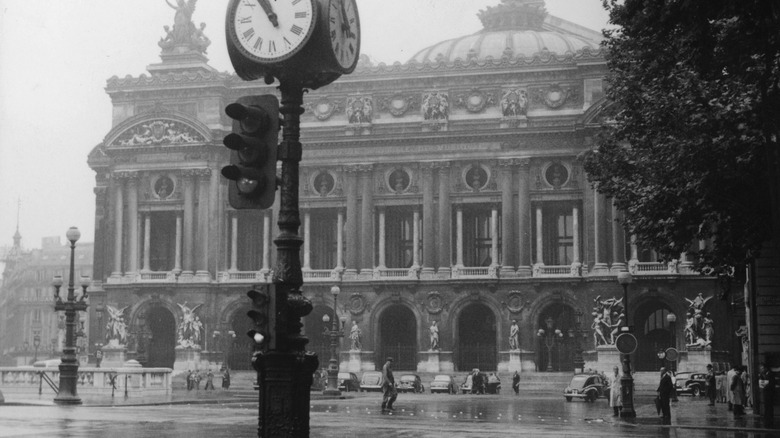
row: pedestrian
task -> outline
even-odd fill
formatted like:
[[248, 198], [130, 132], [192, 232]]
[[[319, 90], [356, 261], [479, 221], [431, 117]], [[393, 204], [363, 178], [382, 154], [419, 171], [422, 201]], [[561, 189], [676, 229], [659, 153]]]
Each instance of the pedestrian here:
[[194, 385], [193, 384], [195, 390], [199, 391], [200, 387], [199, 389], [200, 382], [202, 379], [202, 377], [199, 371], [200, 370], [195, 369], [194, 375], [193, 379]]
[[735, 367], [735, 373], [730, 383], [730, 388], [732, 392], [733, 411], [734, 417], [740, 417], [744, 415], [744, 406], [746, 402], [746, 394], [745, 385], [742, 376], [742, 367]]
[[206, 381], [205, 390], [214, 390], [213, 379], [214, 375], [210, 369], [209, 368], [206, 377]]
[[663, 420], [663, 424], [671, 424], [671, 417], [670, 404], [672, 392], [675, 391], [674, 385], [672, 381], [671, 375], [663, 366], [660, 370], [661, 377], [657, 392], [660, 401]]
[[517, 370], [515, 372], [512, 379], [512, 387], [516, 395], [519, 395], [519, 390], [520, 376]]
[[397, 391], [392, 370], [393, 361], [393, 357], [388, 357], [383, 367], [382, 372], [383, 379], [382, 388], [383, 390], [382, 411], [394, 411], [393, 404], [397, 398]]
[[188, 370], [186, 378], [187, 390], [189, 391], [193, 389], [193, 374], [192, 370]]
[[622, 405], [621, 378], [620, 380], [619, 370], [618, 366], [613, 366], [613, 375], [609, 378], [610, 390], [610, 399], [609, 404], [613, 409], [613, 416], [619, 416]]
[[496, 374], [490, 373], [488, 377], [487, 386], [487, 393], [492, 394], [499, 394], [500, 380]]
[[731, 411], [733, 410], [733, 403], [734, 395], [731, 386], [733, 379], [736, 373], [737, 365], [733, 365], [727, 373], [726, 379], [727, 391], [727, 400], [728, 410]]
[[707, 367], [707, 374], [705, 379], [706, 383], [706, 394], [709, 400], [709, 406], [714, 406], [716, 397], [716, 377], [712, 365], [708, 363]]
[[222, 388], [225, 390], [229, 390], [231, 382], [230, 381], [230, 375], [229, 368], [225, 367], [224, 372], [222, 378]]
[[776, 379], [774, 373], [766, 363], [761, 363], [759, 369], [760, 373], [759, 378], [759, 383], [761, 398], [761, 411], [764, 422], [764, 428], [773, 428]]

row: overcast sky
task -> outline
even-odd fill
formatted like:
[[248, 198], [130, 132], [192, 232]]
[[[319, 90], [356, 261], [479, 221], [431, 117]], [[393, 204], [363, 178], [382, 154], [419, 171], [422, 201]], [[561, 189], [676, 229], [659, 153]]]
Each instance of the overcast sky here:
[[[94, 241], [94, 172], [86, 165], [87, 155], [111, 129], [111, 102], [104, 90], [108, 77], [145, 74], [147, 65], [160, 62], [158, 40], [164, 35], [163, 26], [173, 24], [174, 11], [162, 0], [0, 0], [0, 246], [11, 245], [17, 218], [17, 201], [21, 198], [20, 231], [24, 248], [38, 248], [43, 236], [63, 236], [68, 227], [75, 225], [81, 229], [83, 241]], [[357, 0], [363, 33], [362, 52], [378, 62], [406, 61], [419, 50], [440, 41], [477, 32], [482, 28], [476, 14], [487, 6], [499, 4], [501, 0]], [[192, 21], [206, 23], [206, 33], [213, 41], [207, 52], [211, 66], [220, 71], [233, 71], [226, 52], [224, 36], [224, 19], [227, 0], [199, 0]], [[547, 10], [551, 14], [596, 30], [606, 26], [608, 16], [601, 6], [602, 0], [546, 0]]]

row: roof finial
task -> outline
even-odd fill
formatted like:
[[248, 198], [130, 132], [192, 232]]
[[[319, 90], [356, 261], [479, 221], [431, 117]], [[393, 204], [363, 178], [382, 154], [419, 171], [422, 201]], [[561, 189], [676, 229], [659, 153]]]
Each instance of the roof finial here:
[[15, 247], [20, 247], [21, 235], [19, 232], [20, 213], [21, 205], [22, 203], [20, 198], [18, 198], [17, 205], [17, 216], [16, 231], [13, 237]]
[[500, 30], [504, 29], [521, 30], [542, 30], [542, 25], [547, 14], [544, 0], [502, 0], [500, 5], [489, 7], [479, 13], [478, 16], [482, 22], [485, 30]]

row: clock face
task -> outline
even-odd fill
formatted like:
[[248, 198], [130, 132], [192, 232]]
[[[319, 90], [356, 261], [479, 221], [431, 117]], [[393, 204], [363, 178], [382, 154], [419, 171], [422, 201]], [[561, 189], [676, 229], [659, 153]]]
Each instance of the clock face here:
[[303, 47], [311, 35], [315, 24], [315, 13], [314, 0], [234, 0], [228, 11], [228, 34], [234, 41], [241, 51], [260, 62], [270, 62], [281, 61], [293, 55]]
[[351, 70], [355, 65], [359, 56], [360, 40], [360, 26], [357, 6], [354, 0], [329, 0], [328, 15], [329, 32], [331, 48], [340, 67], [346, 70]]

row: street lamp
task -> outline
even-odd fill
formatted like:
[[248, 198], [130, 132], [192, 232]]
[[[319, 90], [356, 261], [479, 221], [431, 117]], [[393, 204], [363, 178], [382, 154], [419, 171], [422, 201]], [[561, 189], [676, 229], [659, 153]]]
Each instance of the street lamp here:
[[330, 337], [331, 356], [329, 361], [328, 370], [328, 383], [327, 387], [323, 392], [324, 395], [337, 396], [341, 395], [338, 385], [338, 374], [339, 370], [338, 353], [337, 349], [339, 340], [344, 334], [342, 329], [345, 321], [346, 323], [346, 317], [342, 317], [341, 324], [339, 328], [339, 321], [337, 311], [337, 299], [341, 289], [337, 285], [330, 288], [334, 298], [334, 314], [332, 323], [332, 327], [329, 331], [326, 324], [331, 321], [329, 315], [325, 314], [322, 319], [326, 326], [323, 334]]
[[[633, 400], [633, 378], [631, 374], [630, 354], [622, 354], [623, 372], [621, 379], [621, 391], [623, 407], [620, 413], [620, 417], [635, 417], [636, 413], [634, 409]], [[619, 284], [623, 287], [624, 295], [623, 299], [625, 316], [624, 327], [620, 328], [622, 332], [629, 332], [629, 315], [628, 286], [632, 283], [633, 279], [632, 275], [628, 272], [618, 272], [617, 279]]]
[[553, 371], [552, 362], [552, 348], [555, 344], [557, 338], [562, 338], [563, 334], [560, 329], [553, 330], [554, 321], [553, 317], [549, 317], [544, 321], [548, 329], [546, 332], [543, 328], [539, 328], [536, 335], [543, 340], [547, 350], [547, 354], [548, 362], [546, 371], [550, 372]]
[[[675, 314], [671, 312], [667, 314], [667, 321], [669, 322], [670, 332], [670, 348], [675, 348], [676, 344], [676, 336], [675, 327], [677, 318]], [[670, 360], [672, 371], [676, 371], [676, 357], [674, 361]]]
[[37, 362], [38, 358], [37, 353], [38, 355], [38, 347], [39, 349], [41, 339], [39, 334], [35, 334], [34, 336], [33, 343], [35, 351], [34, 356], [33, 363]]
[[223, 333], [216, 329], [213, 333], [213, 338], [218, 339], [222, 345], [223, 351], [223, 368], [227, 370], [230, 351], [233, 341], [236, 336], [235, 331], [231, 330], [227, 330]]
[[61, 277], [55, 277], [53, 284], [55, 288], [55, 311], [65, 311], [66, 329], [65, 344], [59, 368], [60, 372], [59, 391], [54, 400], [55, 404], [74, 405], [83, 403], [77, 394], [78, 374], [78, 363], [75, 345], [75, 331], [77, 323], [77, 316], [79, 311], [86, 311], [87, 307], [86, 299], [88, 282], [82, 279], [83, 291], [78, 298], [75, 293], [74, 281], [75, 261], [75, 245], [80, 237], [80, 231], [75, 227], [71, 227], [66, 234], [67, 239], [71, 242], [70, 273], [68, 284], [68, 293], [65, 301], [60, 297]]
[[575, 336], [575, 352], [573, 364], [575, 371], [579, 368], [584, 374], [584, 361], [582, 349], [582, 343], [581, 335], [584, 336], [585, 332], [581, 328], [583, 317], [583, 312], [578, 309], [575, 312], [575, 328], [574, 332]]

